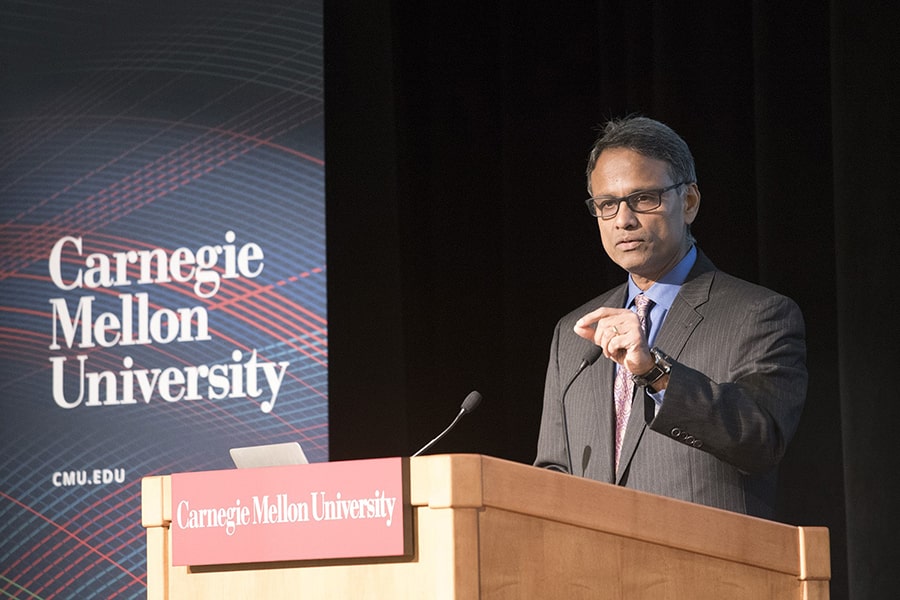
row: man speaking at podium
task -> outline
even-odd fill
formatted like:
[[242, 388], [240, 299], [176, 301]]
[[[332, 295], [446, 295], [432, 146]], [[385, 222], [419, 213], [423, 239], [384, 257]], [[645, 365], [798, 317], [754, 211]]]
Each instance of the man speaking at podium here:
[[692, 155], [684, 140], [664, 124], [639, 116], [609, 122], [591, 150], [588, 166], [589, 212], [597, 220], [602, 244], [609, 257], [629, 274], [626, 282], [569, 313], [558, 322], [552, 341], [535, 465], [630, 488], [766, 518], [773, 515], [777, 467], [798, 424], [806, 392], [804, 323], [798, 306], [787, 297], [720, 272], [695, 243], [689, 227], [697, 216], [701, 200]]

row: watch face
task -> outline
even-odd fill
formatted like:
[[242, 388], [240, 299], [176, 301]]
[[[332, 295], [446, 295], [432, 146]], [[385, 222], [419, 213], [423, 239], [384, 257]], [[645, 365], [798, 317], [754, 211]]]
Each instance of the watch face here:
[[664, 373], [669, 373], [671, 368], [670, 360], [668, 356], [659, 349], [654, 347], [651, 351], [657, 366], [661, 368]]

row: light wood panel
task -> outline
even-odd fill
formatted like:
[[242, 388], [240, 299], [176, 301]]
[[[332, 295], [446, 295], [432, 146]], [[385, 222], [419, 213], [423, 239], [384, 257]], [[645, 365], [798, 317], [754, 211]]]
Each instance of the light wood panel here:
[[696, 598], [828, 600], [830, 567], [827, 529], [784, 525], [478, 455], [439, 455], [410, 459], [410, 492], [416, 553], [411, 558], [242, 565], [202, 568], [171, 567], [170, 556], [171, 489], [169, 477], [151, 477], [143, 481], [143, 522], [148, 534], [148, 599], [157, 600], [176, 598], [270, 598], [473, 599], [496, 600], [548, 598]]

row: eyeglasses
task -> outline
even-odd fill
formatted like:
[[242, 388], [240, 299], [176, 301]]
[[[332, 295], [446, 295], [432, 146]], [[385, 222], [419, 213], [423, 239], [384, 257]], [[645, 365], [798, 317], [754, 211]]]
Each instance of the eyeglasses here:
[[630, 210], [636, 213], [645, 213], [653, 211], [661, 205], [662, 195], [666, 192], [677, 188], [688, 183], [686, 180], [667, 187], [659, 189], [638, 191], [624, 197], [602, 196], [590, 198], [585, 202], [592, 217], [608, 220], [616, 216], [621, 203], [625, 202]]

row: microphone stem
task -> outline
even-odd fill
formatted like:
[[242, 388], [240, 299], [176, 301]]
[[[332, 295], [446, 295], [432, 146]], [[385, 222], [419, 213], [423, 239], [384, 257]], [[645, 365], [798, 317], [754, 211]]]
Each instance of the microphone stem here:
[[423, 447], [412, 455], [412, 457], [418, 456], [430, 448], [447, 434], [458, 422], [466, 412], [466, 408], [462, 408], [458, 414], [448, 427]]

